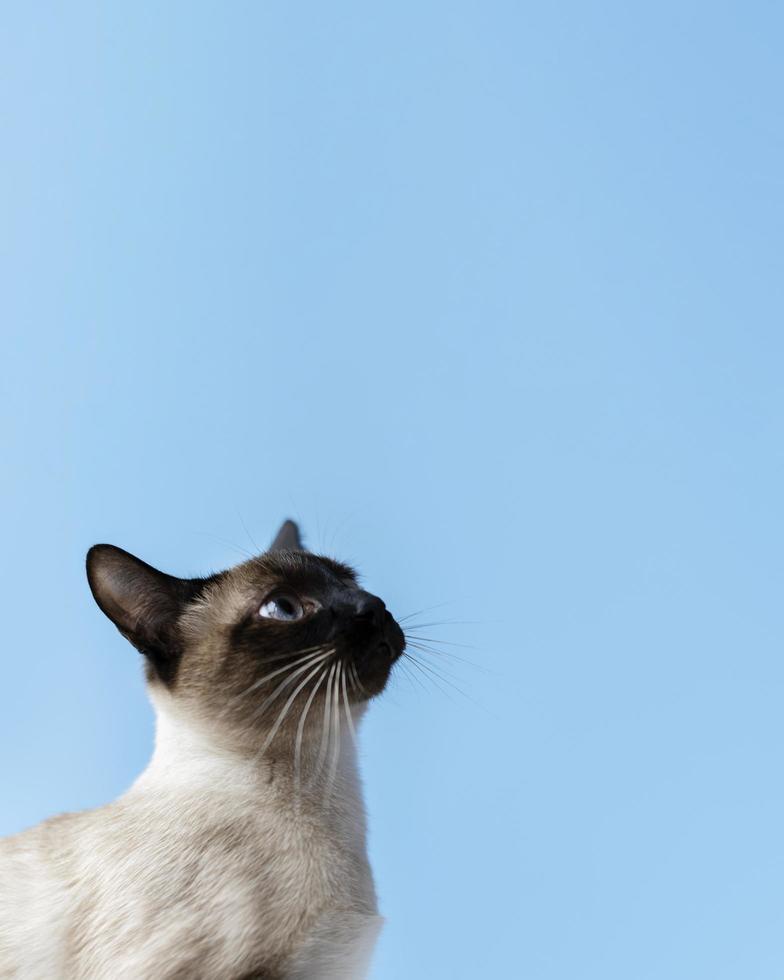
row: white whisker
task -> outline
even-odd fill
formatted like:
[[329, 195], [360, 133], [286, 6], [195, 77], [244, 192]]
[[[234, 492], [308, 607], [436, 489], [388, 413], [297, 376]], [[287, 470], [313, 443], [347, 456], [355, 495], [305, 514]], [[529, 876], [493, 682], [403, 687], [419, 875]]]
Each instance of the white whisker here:
[[346, 716], [348, 726], [355, 748], [357, 744], [356, 732], [354, 726], [348, 697], [346, 681], [346, 672], [341, 668], [341, 675], [342, 693]]
[[289, 674], [262, 703], [253, 713], [252, 718], [255, 718], [262, 714], [268, 705], [272, 703], [284, 689], [290, 685], [296, 678], [309, 669], [315, 663], [320, 663], [331, 655], [331, 651], [329, 650], [324, 653], [312, 655], [305, 664]]
[[283, 659], [290, 661], [283, 666], [257, 680], [245, 690], [231, 699], [232, 703], [244, 697], [261, 686], [268, 681], [281, 674], [290, 668], [302, 663], [304, 659], [310, 659], [311, 654], [324, 650], [324, 645], [322, 644], [299, 651], [292, 661], [289, 655], [283, 655], [273, 658], [266, 662], [272, 662]]
[[259, 753], [263, 753], [268, 748], [296, 698], [300, 692], [316, 673], [323, 668], [320, 661], [315, 667], [296, 687], [285, 703], [275, 723], [270, 730]]
[[456, 684], [444, 673], [443, 669], [437, 670], [432, 664], [419, 659], [409, 651], [405, 651], [402, 659], [406, 660], [418, 669], [424, 677], [429, 679], [449, 700], [454, 701], [447, 690], [441, 685], [444, 684], [451, 688], [474, 705], [493, 717], [492, 713], [483, 705], [464, 691], [460, 686]]
[[322, 734], [316, 767], [315, 779], [320, 773], [326, 758], [328, 743], [328, 734], [329, 730], [328, 726], [331, 721], [331, 696], [333, 680], [335, 674], [338, 666], [336, 661], [330, 669], [327, 682], [324, 706]]
[[367, 699], [369, 699], [369, 694], [361, 683], [356, 667], [352, 662], [349, 666], [353, 677], [353, 682], [357, 690]]
[[308, 698], [301, 713], [297, 729], [295, 743], [294, 766], [294, 778], [297, 797], [299, 797], [300, 783], [300, 770], [302, 743], [305, 724], [307, 717], [313, 701], [321, 685], [327, 676], [328, 668], [323, 665], [320, 665], [322, 672]]
[[332, 729], [331, 733], [334, 737], [334, 744], [324, 792], [326, 799], [330, 795], [338, 764], [340, 752], [340, 722], [339, 699], [339, 685], [338, 678], [342, 676], [343, 664], [341, 660], [337, 665], [338, 669], [332, 691]]

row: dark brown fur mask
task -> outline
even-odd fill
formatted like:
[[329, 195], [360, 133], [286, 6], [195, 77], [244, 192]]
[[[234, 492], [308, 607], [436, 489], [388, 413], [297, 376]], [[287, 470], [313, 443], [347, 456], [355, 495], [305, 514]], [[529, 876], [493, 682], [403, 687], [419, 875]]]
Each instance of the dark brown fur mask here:
[[268, 552], [209, 578], [181, 579], [162, 573], [119, 548], [103, 544], [92, 547], [87, 556], [87, 578], [98, 605], [124, 635], [145, 656], [148, 680], [153, 687], [163, 686], [175, 700], [230, 737], [257, 746], [277, 723], [274, 733], [290, 734], [309, 709], [329, 698], [341, 703], [363, 702], [384, 690], [392, 665], [405, 648], [402, 631], [381, 600], [360, 588], [352, 568], [303, 549], [295, 523], [285, 522]]

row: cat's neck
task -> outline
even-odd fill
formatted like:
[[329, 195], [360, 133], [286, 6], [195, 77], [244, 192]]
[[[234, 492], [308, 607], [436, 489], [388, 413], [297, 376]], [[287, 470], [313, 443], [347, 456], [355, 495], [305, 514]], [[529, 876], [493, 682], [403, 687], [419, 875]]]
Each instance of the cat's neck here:
[[[330, 823], [358, 820], [364, 827], [364, 810], [361, 800], [355, 745], [351, 734], [344, 730], [338, 735], [337, 751], [332, 740], [324, 753], [320, 737], [303, 738], [298, 768], [294, 767], [293, 745], [285, 744], [266, 751], [241, 750], [223, 742], [204, 724], [154, 700], [156, 711], [156, 737], [153, 757], [128, 794], [136, 798], [142, 795], [148, 800], [177, 798], [192, 800], [220, 797], [225, 802], [235, 799], [238, 807], [300, 811]], [[356, 727], [363, 712], [360, 708], [353, 719]]]
[[156, 730], [154, 753], [139, 781], [146, 787], [165, 787], [171, 790], [197, 791], [208, 786], [251, 791], [267, 779], [268, 762], [263, 756], [255, 757], [248, 753], [235, 751], [218, 740], [195, 719], [172, 712], [169, 708], [156, 705]]

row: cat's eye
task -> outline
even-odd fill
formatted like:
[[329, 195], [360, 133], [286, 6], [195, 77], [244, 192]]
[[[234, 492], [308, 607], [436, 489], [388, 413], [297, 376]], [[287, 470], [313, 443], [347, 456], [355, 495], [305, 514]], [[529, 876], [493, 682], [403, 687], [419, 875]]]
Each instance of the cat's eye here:
[[263, 618], [285, 621], [295, 621], [300, 619], [306, 614], [301, 602], [294, 595], [282, 593], [267, 599], [259, 609], [259, 615]]

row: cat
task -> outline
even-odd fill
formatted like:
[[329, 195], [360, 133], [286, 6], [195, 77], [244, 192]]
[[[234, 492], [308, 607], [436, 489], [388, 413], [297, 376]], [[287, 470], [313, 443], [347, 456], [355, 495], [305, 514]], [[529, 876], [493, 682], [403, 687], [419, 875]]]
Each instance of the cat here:
[[159, 571], [118, 547], [97, 544], [87, 554], [87, 579], [99, 607], [143, 656], [148, 689], [156, 714], [156, 744], [149, 766], [122, 797], [101, 809], [58, 816], [0, 843], [0, 978], [18, 980], [353, 980], [365, 976], [381, 923], [366, 848], [366, 825], [353, 738], [368, 701], [380, 693], [405, 646], [404, 634], [381, 600], [361, 588], [351, 567], [304, 550], [296, 524], [286, 521], [268, 551], [229, 570], [203, 578], [180, 579]]

